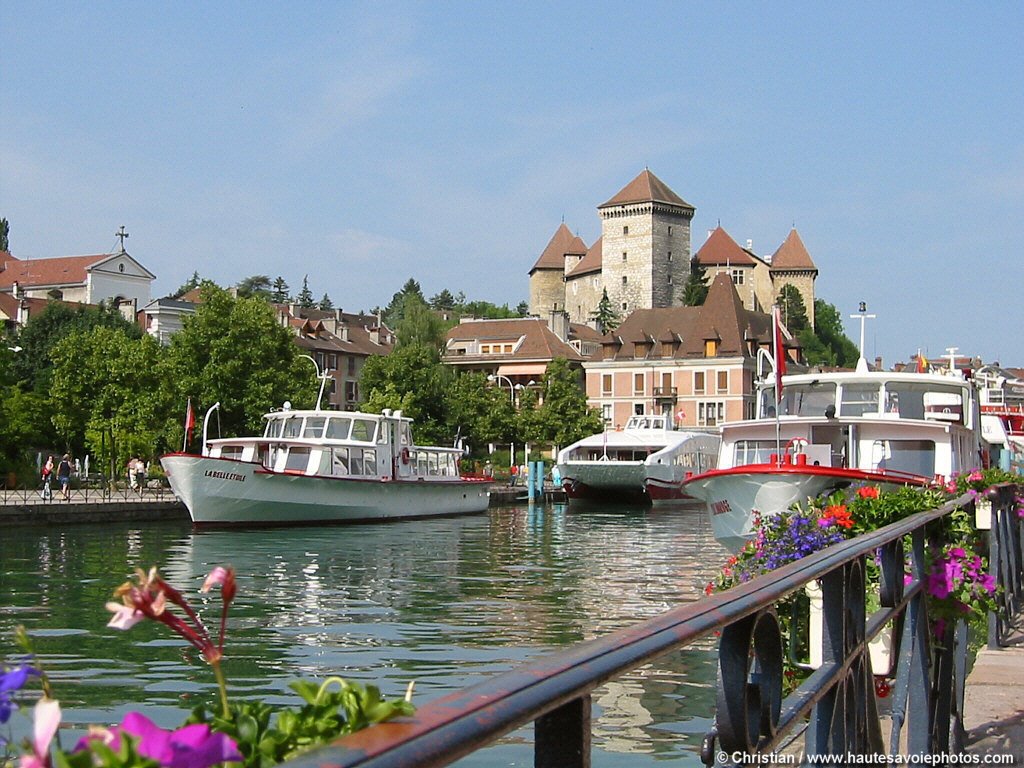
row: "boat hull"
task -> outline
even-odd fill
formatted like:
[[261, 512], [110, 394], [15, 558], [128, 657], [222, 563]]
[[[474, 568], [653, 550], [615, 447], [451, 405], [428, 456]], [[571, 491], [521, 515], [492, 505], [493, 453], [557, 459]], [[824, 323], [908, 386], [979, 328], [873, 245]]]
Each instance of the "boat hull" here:
[[715, 538], [729, 550], [738, 551], [754, 533], [754, 511], [763, 517], [780, 513], [792, 506], [847, 487], [855, 482], [875, 483], [888, 487], [928, 484], [926, 479], [841, 468], [767, 464], [745, 466], [709, 472], [691, 479], [683, 487], [694, 497], [704, 501], [707, 505]]
[[597, 502], [607, 501], [611, 502], [648, 503], [649, 499], [645, 491], [645, 467], [644, 462], [599, 461], [578, 461], [563, 463], [556, 465], [563, 487], [569, 500], [579, 500]]
[[312, 476], [268, 471], [259, 464], [185, 454], [171, 454], [160, 459], [172, 489], [189, 510], [193, 523], [199, 526], [255, 525], [266, 526], [360, 522], [476, 513], [484, 511], [489, 503], [489, 482], [459, 479], [436, 481]]

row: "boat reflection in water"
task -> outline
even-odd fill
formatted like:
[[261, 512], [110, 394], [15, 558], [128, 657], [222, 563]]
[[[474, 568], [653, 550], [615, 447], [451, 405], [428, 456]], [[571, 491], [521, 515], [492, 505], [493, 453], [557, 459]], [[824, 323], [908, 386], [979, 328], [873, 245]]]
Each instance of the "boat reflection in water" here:
[[[484, 515], [338, 527], [307, 527], [273, 530], [191, 530], [186, 524], [26, 530], [0, 541], [0, 556], [5, 566], [0, 634], [23, 622], [33, 634], [66, 708], [66, 721], [79, 730], [89, 722], [115, 722], [128, 709], [142, 708], [164, 726], [177, 725], [196, 702], [215, 698], [213, 677], [197, 658], [182, 662], [183, 645], [156, 624], [139, 624], [127, 634], [105, 629], [104, 601], [134, 566], [155, 564], [215, 623], [220, 599], [197, 592], [211, 566], [231, 563], [238, 573], [239, 589], [231, 614], [225, 668], [233, 696], [292, 702], [289, 680], [338, 674], [379, 685], [387, 696], [401, 695], [410, 679], [416, 681], [415, 701], [421, 704], [533, 658], [651, 617], [699, 596], [727, 554], [715, 544], [703, 509], [676, 507], [653, 513], [620, 508], [586, 512], [557, 505], [495, 508]], [[594, 763], [651, 767], [667, 757], [683, 765], [699, 766], [699, 745], [714, 707], [714, 637], [701, 645], [670, 656], [601, 688], [594, 696]], [[525, 728], [460, 763], [465, 766], [532, 765], [532, 728]]]

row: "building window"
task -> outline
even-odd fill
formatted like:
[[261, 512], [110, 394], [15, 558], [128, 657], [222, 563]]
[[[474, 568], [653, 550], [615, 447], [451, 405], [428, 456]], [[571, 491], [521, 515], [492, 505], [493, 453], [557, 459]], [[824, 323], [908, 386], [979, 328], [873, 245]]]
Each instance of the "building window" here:
[[628, 255], [627, 252], [623, 252], [622, 255], [622, 261], [626, 263]]
[[347, 370], [349, 376], [356, 376], [356, 362], [355, 358], [351, 356], [347, 358]]
[[625, 236], [629, 234], [629, 229], [628, 225], [624, 225], [623, 228], [623, 235]]
[[634, 387], [633, 385], [634, 394], [645, 394], [645, 374], [641, 373], [635, 373], [634, 376]]
[[634, 415], [645, 415], [645, 405], [642, 403], [634, 403]]
[[623, 302], [622, 305], [622, 310], [627, 312], [628, 306], [627, 302]]
[[705, 340], [705, 357], [715, 357], [717, 354], [717, 340]]
[[744, 285], [744, 271], [741, 269], [732, 269], [731, 274], [732, 282], [736, 285]]
[[705, 391], [705, 373], [702, 371], [694, 371], [693, 390], [694, 394], [703, 394]]
[[358, 383], [354, 381], [345, 381], [345, 398], [347, 403], [354, 403], [358, 401]]
[[622, 278], [622, 283], [624, 286], [628, 284], [628, 276], [625, 276], [625, 274]]
[[728, 393], [729, 387], [729, 375], [728, 371], [717, 371], [717, 391], [720, 393]]
[[672, 275], [668, 275], [667, 278], [667, 283], [668, 285], [672, 285], [673, 283], [673, 279]]
[[602, 374], [601, 381], [601, 391], [603, 396], [611, 396], [613, 391], [612, 386], [613, 378], [611, 374]]
[[513, 349], [513, 345], [511, 344], [505, 344], [503, 347], [503, 352], [506, 353], [512, 353]]
[[610, 426], [612, 422], [613, 414], [613, 408], [612, 404], [602, 404], [602, 420], [606, 426]]
[[717, 401], [710, 401], [706, 402], [699, 402], [698, 407], [697, 422], [698, 426], [716, 426], [720, 424], [724, 421], [724, 403]]
[[668, 225], [668, 235], [670, 235], [671, 236], [673, 232], [673, 228], [672, 225]]
[[667, 260], [670, 264], [673, 260], [673, 256], [672, 251], [668, 251], [667, 254]]

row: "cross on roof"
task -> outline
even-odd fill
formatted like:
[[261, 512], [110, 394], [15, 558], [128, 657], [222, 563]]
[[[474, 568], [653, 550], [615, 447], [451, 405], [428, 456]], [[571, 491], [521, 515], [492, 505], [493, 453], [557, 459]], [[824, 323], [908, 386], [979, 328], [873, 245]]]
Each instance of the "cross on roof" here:
[[125, 253], [124, 240], [129, 237], [129, 233], [125, 232], [125, 227], [126, 226], [122, 225], [117, 233], [114, 235], [120, 239], [120, 253]]

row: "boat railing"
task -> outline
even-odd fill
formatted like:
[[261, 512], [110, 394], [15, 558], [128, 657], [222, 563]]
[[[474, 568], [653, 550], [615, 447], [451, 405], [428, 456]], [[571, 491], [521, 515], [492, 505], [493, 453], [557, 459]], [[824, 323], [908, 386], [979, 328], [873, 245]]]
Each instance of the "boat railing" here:
[[[926, 525], [962, 508], [974, 513], [975, 497], [966, 494], [937, 509], [913, 515], [891, 525], [828, 548], [738, 586], [557, 653], [540, 658], [421, 706], [414, 716], [370, 727], [288, 762], [289, 768], [388, 768], [447, 765], [532, 722], [534, 766], [580, 768], [591, 765], [592, 698], [599, 687], [717, 631], [721, 633], [718, 656], [718, 694], [714, 728], [705, 737], [701, 758], [710, 766], [724, 752], [726, 764], [774, 763], [768, 756], [802, 731], [806, 756], [835, 755], [837, 764], [850, 753], [925, 757], [960, 753], [964, 747], [963, 711], [967, 640], [966, 624], [950, 623], [935, 642], [927, 613]], [[783, 692], [783, 643], [776, 603], [819, 582], [822, 594], [822, 664], [786, 697]], [[889, 739], [884, 741], [867, 643], [887, 626], [895, 627], [891, 654], [896, 660], [888, 717]], [[993, 531], [1004, 551], [1020, 540], [1022, 527], [1015, 511], [1013, 485], [998, 488], [992, 503], [1005, 523]], [[866, 559], [877, 557], [880, 564], [879, 610], [867, 616]], [[995, 574], [1001, 587], [1011, 586], [1019, 607], [1022, 564], [1018, 556]], [[909, 542], [909, 580], [903, 542]]]

